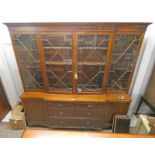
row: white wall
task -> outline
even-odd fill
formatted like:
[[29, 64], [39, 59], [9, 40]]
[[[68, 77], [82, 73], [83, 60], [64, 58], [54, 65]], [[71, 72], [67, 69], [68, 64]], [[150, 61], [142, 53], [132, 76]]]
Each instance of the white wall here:
[[[23, 92], [23, 90], [20, 77], [15, 58], [12, 46], [10, 37], [7, 29], [4, 25], [0, 23], [0, 36], [4, 36], [0, 39], [0, 76], [2, 80], [4, 87], [5, 91], [7, 95], [8, 100], [11, 106], [12, 107], [13, 107], [19, 102], [21, 93]], [[3, 121], [8, 121], [10, 114], [11, 113], [9, 113]]]
[[129, 110], [128, 114], [130, 115], [135, 112], [136, 109], [138, 105], [137, 103], [139, 102], [140, 98], [144, 93], [146, 88], [149, 81], [150, 76], [152, 72], [155, 61], [155, 28], [155, 24], [153, 24], [149, 26], [146, 33], [143, 45], [141, 52], [143, 55], [141, 59], [141, 62], [139, 66], [137, 66], [135, 73], [136, 75], [134, 76], [135, 80], [136, 81], [132, 81], [133, 83], [133, 88], [130, 94], [131, 94], [132, 98], [132, 103]]
[[[20, 78], [9, 36], [7, 29], [2, 23], [9, 22], [72, 22], [155, 22], [154, 9], [154, 5], [153, 0], [125, 0], [127, 1], [121, 0], [80, 0], [76, 1], [70, 0], [23, 0], [15, 0], [11, 1], [9, 0], [0, 1], [0, 74], [2, 78], [11, 105], [13, 106], [19, 101], [19, 97], [23, 90]], [[129, 112], [131, 114], [139, 99], [139, 95], [144, 93], [145, 87], [146, 83], [147, 85], [148, 80], [147, 80], [150, 75], [154, 55], [153, 50], [155, 44], [154, 40], [155, 28], [154, 24], [148, 27], [148, 29], [145, 36], [143, 49], [141, 57], [139, 63], [140, 68], [135, 75], [136, 82], [133, 85], [131, 93], [133, 100]]]
[[[17, 79], [19, 78], [13, 79], [14, 74], [15, 76], [15, 73], [17, 78], [19, 74], [14, 71], [17, 70], [16, 62], [14, 58], [13, 51], [10, 39], [8, 34], [7, 29], [4, 25], [0, 25], [0, 36], [4, 36], [2, 37], [4, 38], [0, 39], [0, 76], [2, 80], [5, 90], [7, 94], [8, 100], [10, 104], [12, 107], [16, 105], [19, 100], [19, 91], [18, 91], [20, 87], [18, 88], [15, 87], [15, 82], [20, 80]], [[14, 67], [15, 69], [15, 70], [13, 69]]]

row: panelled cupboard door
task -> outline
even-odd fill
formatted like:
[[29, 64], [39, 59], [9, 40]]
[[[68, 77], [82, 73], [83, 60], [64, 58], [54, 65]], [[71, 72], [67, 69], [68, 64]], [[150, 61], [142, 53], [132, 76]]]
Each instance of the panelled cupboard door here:
[[13, 34], [13, 40], [14, 46], [16, 53], [15, 52], [17, 59], [18, 65], [20, 69], [20, 72], [24, 88], [27, 91], [41, 91], [44, 89], [44, 85], [43, 83], [41, 66], [39, 56], [38, 42], [37, 44], [38, 39], [37, 34], [28, 34], [20, 33], [18, 34]]
[[73, 85], [71, 84], [73, 83], [72, 76], [72, 67], [73, 61], [72, 56], [73, 50], [72, 46], [73, 46], [72, 40], [73, 42], [73, 37], [71, 33], [65, 33], [61, 32], [63, 33], [42, 33], [42, 45], [45, 61], [45, 65], [47, 77], [48, 89], [49, 92], [58, 92], [71, 93]]
[[106, 61], [108, 50], [109, 49], [110, 35], [109, 33], [89, 33], [85, 32], [87, 33], [77, 33], [77, 70], [75, 75], [75, 79], [77, 79], [77, 87], [76, 85], [77, 91], [78, 93], [87, 92], [102, 92], [102, 87], [103, 89], [105, 71]]
[[34, 100], [28, 99], [24, 100], [22, 100], [23, 102], [26, 115], [27, 121], [28, 121], [28, 125], [36, 125], [38, 124], [43, 125], [47, 125], [47, 114], [45, 104], [43, 100], [41, 98], [40, 100], [38, 99]]
[[136, 33], [128, 32], [130, 33], [125, 32], [127, 33], [116, 33], [114, 37], [114, 44], [112, 52], [111, 65], [109, 76], [109, 81], [107, 89], [107, 91], [126, 92], [128, 91], [131, 80], [132, 74], [136, 64], [136, 62], [142, 41], [143, 37], [143, 34], [141, 33]]

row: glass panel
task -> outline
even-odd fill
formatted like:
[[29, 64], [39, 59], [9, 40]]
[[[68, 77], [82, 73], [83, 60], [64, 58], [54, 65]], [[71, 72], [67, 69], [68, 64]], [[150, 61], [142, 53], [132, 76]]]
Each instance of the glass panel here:
[[44, 52], [45, 56], [45, 60], [47, 73], [48, 83], [48, 87], [49, 91], [58, 92], [72, 92], [72, 37], [71, 35], [57, 34], [50, 34], [48, 35], [44, 35], [42, 36]]
[[77, 90], [80, 94], [80, 92], [100, 92], [102, 91], [102, 87], [104, 82], [103, 79], [105, 67], [107, 50], [108, 50], [109, 35], [103, 34], [105, 35], [89, 34], [91, 35], [85, 34], [83, 35], [79, 35], [78, 38], [78, 72], [77, 70], [78, 76]]
[[18, 61], [21, 69], [20, 71], [22, 75], [23, 79], [23, 83], [26, 90], [32, 90], [39, 89], [43, 89], [44, 87], [42, 76], [41, 65], [40, 65], [38, 49], [37, 42], [37, 35], [33, 34], [18, 34], [14, 35], [14, 36], [16, 47], [16, 49], [18, 57]]
[[139, 34], [117, 34], [116, 33], [114, 46], [112, 54], [112, 60], [110, 72], [110, 76], [109, 81], [108, 90], [113, 91], [127, 91], [128, 87], [128, 83], [129, 81], [130, 75], [135, 65], [135, 60], [137, 53], [137, 49], [140, 41], [141, 35]]

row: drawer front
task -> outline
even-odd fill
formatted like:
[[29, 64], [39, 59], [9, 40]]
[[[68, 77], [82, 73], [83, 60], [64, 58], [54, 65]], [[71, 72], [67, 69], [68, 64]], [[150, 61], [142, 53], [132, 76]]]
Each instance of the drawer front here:
[[103, 104], [101, 103], [77, 103], [77, 109], [98, 109], [99, 110], [103, 108]]
[[53, 116], [62, 117], [60, 116], [69, 117], [78, 117], [93, 118], [104, 118], [105, 113], [101, 110], [100, 111], [98, 110], [81, 110], [77, 109], [73, 110], [61, 109], [48, 109], [48, 116]]
[[76, 116], [75, 111], [76, 110], [70, 110], [64, 109], [58, 108], [60, 109], [48, 109], [48, 114], [49, 118], [51, 116], [63, 117], [61, 116], [71, 117], [75, 117]]
[[72, 109], [76, 108], [75, 105], [77, 105], [73, 102], [46, 102], [47, 106], [47, 108], [50, 108], [48, 109], [53, 108], [63, 108]]
[[99, 109], [99, 110], [103, 108], [104, 106], [104, 104], [100, 103], [86, 103], [72, 102], [46, 102], [47, 106], [47, 108], [61, 108], [76, 109]]
[[76, 110], [76, 112], [75, 112], [77, 117], [81, 117], [90, 118], [104, 118], [104, 112], [101, 110], [93, 110], [89, 109], [91, 110]]
[[104, 120], [102, 119], [82, 119], [78, 118], [80, 119], [74, 118], [68, 118], [54, 117], [50, 117], [49, 120], [49, 127], [54, 128], [78, 128], [93, 129], [98, 129], [103, 128], [104, 124]]

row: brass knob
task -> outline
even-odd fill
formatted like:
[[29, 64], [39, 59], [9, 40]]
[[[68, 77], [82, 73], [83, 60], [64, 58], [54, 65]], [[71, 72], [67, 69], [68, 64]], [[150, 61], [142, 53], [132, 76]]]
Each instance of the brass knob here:
[[88, 111], [87, 116], [90, 116], [92, 114], [89, 112]]
[[62, 104], [60, 102], [59, 107], [62, 107]]
[[92, 106], [93, 105], [88, 105], [88, 108], [91, 108]]
[[64, 124], [63, 123], [62, 119], [61, 121], [59, 121], [60, 124]]
[[63, 115], [63, 112], [59, 112], [59, 115]]
[[90, 125], [90, 121], [86, 121], [86, 125]]

